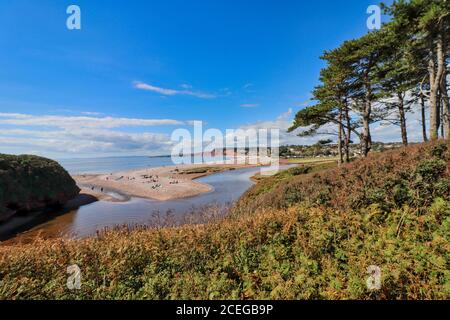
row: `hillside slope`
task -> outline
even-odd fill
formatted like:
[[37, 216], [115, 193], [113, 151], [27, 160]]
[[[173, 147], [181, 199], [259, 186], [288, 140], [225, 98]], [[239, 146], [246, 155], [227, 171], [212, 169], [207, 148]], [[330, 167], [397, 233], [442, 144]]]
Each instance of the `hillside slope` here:
[[367, 159], [361, 159], [343, 166], [311, 173], [306, 170], [307, 175], [301, 174], [293, 176], [287, 181], [279, 182], [278, 176], [257, 185], [245, 193], [236, 206], [234, 212], [238, 214], [250, 214], [260, 207], [282, 209], [300, 203], [310, 206], [352, 211], [366, 208], [370, 206], [376, 206], [384, 212], [400, 208], [405, 205], [420, 209], [426, 209], [438, 197], [448, 198], [450, 192], [449, 182], [450, 158], [449, 143], [445, 142], [414, 145], [404, 149], [398, 149], [370, 155]]
[[[246, 194], [231, 216], [220, 222], [194, 226], [190, 225], [177, 228], [110, 232], [96, 238], [79, 241], [58, 240], [48, 241], [37, 240], [34, 244], [0, 248], [0, 298], [31, 299], [41, 298], [116, 299], [381, 299], [450, 299], [450, 253], [449, 144], [443, 142], [410, 147], [404, 150], [383, 153], [339, 168], [313, 173], [298, 172], [264, 181]], [[82, 290], [66, 289], [67, 267], [75, 263], [81, 268]], [[367, 268], [373, 264], [381, 269], [381, 290], [369, 290]]]
[[28, 211], [42, 208], [48, 206], [63, 204], [67, 201], [75, 197], [80, 191], [71, 177], [58, 163], [52, 160], [36, 156], [28, 155], [23, 155], [19, 156], [0, 154], [0, 223], [16, 213], [20, 211]]

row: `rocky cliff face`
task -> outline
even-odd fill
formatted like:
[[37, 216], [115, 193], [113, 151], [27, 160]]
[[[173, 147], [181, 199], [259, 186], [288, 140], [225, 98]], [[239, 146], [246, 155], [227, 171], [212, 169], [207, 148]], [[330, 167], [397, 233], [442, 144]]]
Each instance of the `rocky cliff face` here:
[[51, 206], [55, 206], [62, 205], [79, 194], [80, 189], [76, 185], [75, 181], [71, 177], [56, 161], [40, 157], [28, 155], [17, 156], [0, 154], [0, 222], [3, 222], [18, 212], [34, 210]]

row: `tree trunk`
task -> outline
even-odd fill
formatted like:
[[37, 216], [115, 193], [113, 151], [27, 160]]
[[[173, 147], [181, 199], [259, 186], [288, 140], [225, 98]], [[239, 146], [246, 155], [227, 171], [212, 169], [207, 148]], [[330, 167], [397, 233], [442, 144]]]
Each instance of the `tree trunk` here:
[[369, 76], [369, 70], [367, 70], [364, 76], [364, 84], [366, 90], [364, 96], [363, 109], [362, 116], [363, 130], [360, 138], [361, 140], [361, 150], [364, 157], [367, 157], [371, 149], [371, 144], [372, 142], [370, 130], [370, 126], [372, 106], [371, 104], [372, 98], [372, 89]]
[[370, 96], [371, 94], [370, 91], [366, 93], [366, 100], [364, 103], [363, 121], [362, 145], [362, 150], [364, 157], [367, 157], [371, 149], [371, 144], [372, 142], [370, 130], [371, 109], [371, 105]]
[[442, 105], [443, 111], [442, 110], [443, 123], [443, 128], [445, 133], [443, 138], [450, 139], [450, 103], [447, 88], [447, 86], [446, 71], [443, 76], [442, 79], [440, 88], [442, 100]]
[[426, 126], [426, 116], [425, 103], [425, 99], [423, 94], [421, 93], [420, 97], [421, 101], [421, 111], [422, 125], [422, 129], [423, 141], [426, 142], [428, 141]]
[[439, 117], [438, 116], [438, 89], [435, 84], [436, 75], [434, 58], [432, 56], [429, 61], [429, 68], [428, 66], [430, 78], [430, 140], [437, 140], [438, 138]]
[[343, 135], [343, 128], [342, 121], [343, 119], [342, 108], [339, 109], [338, 122], [339, 122], [338, 127], [338, 152], [339, 156], [338, 163], [340, 165], [342, 165], [343, 161], [342, 140], [343, 141], [342, 137]]
[[437, 36], [436, 41], [436, 49], [437, 71], [433, 57], [434, 56], [432, 51], [429, 62], [430, 86], [430, 138], [434, 140], [438, 139], [439, 132], [438, 131], [440, 123], [439, 108], [438, 104], [439, 100], [438, 93], [439, 95], [439, 89], [446, 67], [445, 62], [444, 47], [443, 32], [444, 34], [443, 24], [441, 20], [439, 27], [440, 31]]
[[347, 128], [347, 131], [345, 143], [345, 160], [348, 164], [350, 161], [350, 154], [351, 134], [351, 120], [349, 114], [349, 108], [347, 103], [346, 102], [345, 112], [345, 116]]
[[404, 146], [408, 146], [408, 141], [406, 124], [406, 120], [404, 104], [404, 97], [403, 93], [398, 93], [397, 96], [399, 100], [398, 106], [399, 116], [401, 131], [402, 141]]
[[444, 118], [443, 105], [443, 101], [441, 95], [441, 94], [439, 91], [438, 100], [439, 117], [440, 121], [440, 133], [441, 137], [444, 137]]

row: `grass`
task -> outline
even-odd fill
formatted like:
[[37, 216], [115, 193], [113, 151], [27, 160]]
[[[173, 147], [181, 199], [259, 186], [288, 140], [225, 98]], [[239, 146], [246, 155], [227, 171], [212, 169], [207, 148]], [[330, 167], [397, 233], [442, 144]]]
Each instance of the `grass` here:
[[[39, 240], [29, 245], [0, 247], [0, 297], [4, 299], [318, 299], [450, 299], [450, 218], [449, 169], [450, 155], [448, 143], [432, 143], [401, 150], [384, 153], [338, 168], [322, 168], [294, 170], [264, 180], [246, 194], [227, 218], [207, 224], [168, 228], [113, 231], [85, 240]], [[81, 268], [81, 290], [70, 291], [66, 287], [66, 268], [75, 263]], [[382, 289], [374, 291], [367, 288], [367, 269], [371, 264], [381, 268]]]
[[288, 163], [291, 164], [310, 164], [319, 163], [332, 162], [336, 162], [338, 161], [338, 157], [327, 157], [325, 158], [292, 158], [288, 159]]
[[226, 170], [230, 170], [229, 168], [217, 167], [201, 167], [197, 168], [183, 169], [184, 170], [180, 171], [180, 174], [188, 174], [186, 175], [193, 174], [200, 174], [213, 173], [220, 172]]
[[336, 167], [338, 163], [332, 162], [326, 163], [317, 163], [296, 167], [281, 171], [273, 176], [257, 174], [251, 178], [252, 180], [258, 182], [258, 184], [246, 193], [245, 193], [240, 202], [239, 205], [244, 201], [248, 201], [249, 200], [253, 201], [256, 195], [266, 194], [271, 192], [278, 186], [288, 182], [295, 177], [298, 176], [310, 173], [321, 172], [319, 171], [325, 170]]

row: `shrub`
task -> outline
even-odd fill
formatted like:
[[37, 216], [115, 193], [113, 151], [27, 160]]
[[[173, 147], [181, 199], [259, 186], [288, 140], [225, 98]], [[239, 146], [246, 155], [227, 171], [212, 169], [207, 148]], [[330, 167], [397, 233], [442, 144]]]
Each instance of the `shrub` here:
[[394, 150], [370, 155], [367, 159], [363, 159], [332, 169], [293, 177], [284, 183], [276, 184], [270, 192], [257, 192], [264, 186], [257, 184], [240, 199], [233, 212], [238, 215], [244, 214], [251, 214], [261, 206], [277, 209], [286, 208], [300, 203], [312, 206], [325, 206], [342, 210], [360, 210], [375, 203], [386, 212], [392, 209], [399, 208], [406, 204], [418, 208], [424, 205], [429, 205], [435, 197], [448, 197], [450, 193], [450, 181], [448, 165], [450, 154], [447, 142], [436, 142], [427, 144], [410, 146], [404, 151]]
[[289, 169], [292, 176], [296, 176], [310, 173], [312, 169], [310, 166], [299, 166], [301, 167], [296, 167]]

